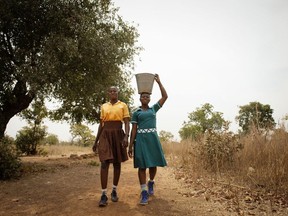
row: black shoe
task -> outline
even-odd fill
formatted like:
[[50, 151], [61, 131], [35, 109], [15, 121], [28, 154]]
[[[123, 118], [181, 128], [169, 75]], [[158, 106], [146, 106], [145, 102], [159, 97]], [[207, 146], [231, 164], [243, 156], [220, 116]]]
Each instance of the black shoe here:
[[112, 190], [111, 196], [111, 200], [114, 202], [117, 202], [119, 198], [118, 198], [116, 190]]
[[101, 198], [99, 202], [99, 207], [105, 207], [107, 205], [108, 197], [107, 198], [106, 194], [102, 194]]

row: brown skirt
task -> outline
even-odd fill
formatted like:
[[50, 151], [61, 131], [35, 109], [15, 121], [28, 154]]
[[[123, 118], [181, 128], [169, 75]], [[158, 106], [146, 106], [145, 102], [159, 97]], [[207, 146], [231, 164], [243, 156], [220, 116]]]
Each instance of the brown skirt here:
[[122, 122], [120, 121], [109, 121], [104, 123], [103, 129], [101, 135], [100, 135], [98, 151], [100, 161], [102, 162], [107, 161], [111, 163], [122, 162], [128, 160], [128, 157], [126, 148], [122, 146], [125, 134], [122, 128]]

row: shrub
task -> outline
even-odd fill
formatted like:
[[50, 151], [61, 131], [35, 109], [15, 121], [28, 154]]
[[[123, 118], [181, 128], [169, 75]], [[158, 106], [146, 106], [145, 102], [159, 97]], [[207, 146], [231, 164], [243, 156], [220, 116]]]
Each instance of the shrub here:
[[46, 128], [44, 127], [22, 127], [24, 128], [17, 132], [16, 139], [16, 141], [15, 141], [17, 149], [19, 149], [23, 154], [30, 155], [35, 155], [39, 152], [37, 152], [37, 148], [40, 144], [41, 142], [44, 138], [46, 134]]
[[202, 159], [204, 159], [204, 164], [206, 164], [206, 167], [210, 167], [213, 171], [220, 172], [220, 168], [228, 168], [232, 166], [235, 161], [236, 155], [243, 147], [239, 140], [238, 136], [226, 130], [220, 132], [212, 131], [207, 132], [205, 137], [199, 147], [200, 149], [200, 154], [202, 155]]
[[20, 169], [21, 163], [17, 153], [13, 145], [13, 140], [10, 138], [6, 136], [1, 140], [0, 141], [0, 179], [2, 180], [11, 179], [9, 178], [19, 177], [20, 173]]
[[57, 135], [53, 134], [49, 134], [44, 138], [43, 143], [43, 144], [48, 145], [55, 145], [59, 144], [59, 140]]

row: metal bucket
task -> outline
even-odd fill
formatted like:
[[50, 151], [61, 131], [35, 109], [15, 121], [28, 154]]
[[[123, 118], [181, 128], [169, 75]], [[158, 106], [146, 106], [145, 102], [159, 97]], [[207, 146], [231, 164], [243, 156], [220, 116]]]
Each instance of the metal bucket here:
[[137, 83], [138, 93], [140, 94], [144, 92], [147, 93], [151, 94], [152, 92], [154, 82], [155, 74], [147, 73], [137, 73], [139, 74], [135, 74]]

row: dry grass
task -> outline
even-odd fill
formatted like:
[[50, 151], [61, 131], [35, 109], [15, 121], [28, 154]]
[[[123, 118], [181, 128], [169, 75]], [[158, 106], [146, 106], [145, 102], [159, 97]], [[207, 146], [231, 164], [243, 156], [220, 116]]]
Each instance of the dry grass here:
[[180, 167], [184, 169], [188, 172], [193, 171], [194, 173], [197, 169], [199, 172], [203, 171], [201, 156], [199, 155], [196, 142], [189, 141], [185, 140], [187, 141], [177, 142], [171, 142], [163, 143], [163, 149], [166, 156], [171, 166], [178, 167]]
[[[239, 139], [243, 146], [243, 149], [236, 153], [234, 159], [234, 163], [228, 168], [223, 166], [219, 171], [221, 176], [232, 176], [233, 179], [237, 179], [237, 183], [238, 183], [244, 186], [257, 188], [258, 187], [266, 188], [268, 190], [279, 191], [288, 190], [288, 134], [284, 128], [273, 131], [274, 132], [268, 136], [264, 136], [259, 133], [254, 132]], [[164, 143], [163, 146], [164, 151], [170, 163], [171, 164], [185, 169], [192, 173], [192, 172], [199, 176], [210, 171], [206, 165], [205, 159], [199, 150], [200, 143], [189, 141], [185, 141], [180, 143]], [[209, 174], [213, 175], [216, 174], [212, 172]]]
[[[224, 208], [239, 215], [274, 215], [274, 213], [278, 215], [287, 215], [288, 205], [288, 132], [283, 128], [274, 131], [268, 136], [264, 136], [256, 132], [237, 139], [241, 144], [242, 148], [234, 151], [232, 163], [228, 162], [229, 166], [221, 166], [216, 171], [212, 168], [213, 164], [207, 167], [208, 161], [200, 146], [203, 142], [197, 142], [187, 141], [179, 143], [163, 143], [163, 148], [170, 167], [175, 167], [175, 178], [185, 182], [187, 188], [187, 196], [197, 196], [198, 192], [204, 194], [206, 200], [212, 199], [216, 202], [218, 201], [222, 204]], [[214, 148], [213, 142], [209, 147]], [[215, 144], [221, 145], [221, 141]], [[220, 137], [220, 141], [225, 140]]]
[[274, 131], [273, 135], [265, 136], [258, 133], [253, 133], [241, 139], [244, 145], [244, 148], [239, 156], [239, 168], [242, 172], [243, 178], [244, 180], [246, 175], [251, 183], [258, 186], [266, 187], [270, 188], [274, 190], [288, 190], [288, 135], [286, 131], [282, 129], [279, 129]]
[[90, 147], [85, 147], [70, 145], [53, 145], [49, 146], [42, 146], [44, 154], [44, 155], [55, 156], [70, 156], [71, 154], [75, 154], [79, 155], [92, 153], [92, 148]]

